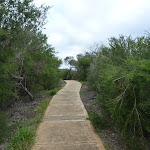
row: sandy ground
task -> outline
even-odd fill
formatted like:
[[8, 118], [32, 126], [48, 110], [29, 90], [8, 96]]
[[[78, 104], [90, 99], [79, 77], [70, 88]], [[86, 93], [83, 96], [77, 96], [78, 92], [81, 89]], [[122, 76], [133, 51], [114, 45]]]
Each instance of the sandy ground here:
[[39, 126], [38, 130], [37, 131], [36, 141], [33, 147], [32, 146], [32, 150], [104, 150], [104, 147], [100, 139], [94, 131], [90, 123], [86, 118], [87, 118], [87, 113], [81, 100], [79, 92], [81, 87], [81, 83], [78, 82], [73, 80], [66, 80], [67, 83], [65, 87], [58, 92], [53, 98], [50, 103], [45, 113], [43, 121]]

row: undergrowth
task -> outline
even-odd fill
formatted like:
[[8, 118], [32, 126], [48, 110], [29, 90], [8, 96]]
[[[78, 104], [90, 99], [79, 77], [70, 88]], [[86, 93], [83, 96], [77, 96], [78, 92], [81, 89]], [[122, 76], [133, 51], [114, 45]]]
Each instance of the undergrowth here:
[[16, 133], [12, 135], [10, 144], [7, 146], [8, 147], [3, 150], [26, 150], [30, 149], [31, 145], [34, 143], [36, 131], [39, 124], [42, 120], [43, 115], [50, 101], [50, 99], [47, 99], [43, 101], [40, 105], [35, 108], [36, 113], [37, 112], [35, 117], [31, 119], [27, 119], [20, 122], [18, 126], [17, 131]]
[[[50, 102], [51, 98], [47, 98], [49, 99], [42, 100], [44, 101], [33, 108], [35, 112], [35, 116], [33, 118], [21, 120], [21, 121], [16, 123], [16, 124], [10, 126], [8, 130], [8, 123], [9, 115], [5, 114], [0, 112], [0, 127], [3, 127], [1, 128], [0, 129], [0, 134], [2, 130], [3, 135], [2, 133], [0, 136], [1, 143], [5, 141], [6, 139], [10, 137], [11, 139], [9, 143], [6, 148], [3, 149], [6, 150], [29, 150], [33, 144], [35, 140], [36, 131], [38, 127], [41, 122], [45, 111]], [[66, 84], [64, 81], [60, 81], [60, 85], [58, 87], [51, 90], [48, 90], [44, 92], [44, 94], [49, 95], [54, 95]], [[11, 131], [10, 134], [8, 131]], [[6, 131], [5, 133], [4, 131], [5, 129]], [[1, 138], [6, 137], [3, 139]], [[30, 111], [29, 109], [28, 111]]]
[[61, 88], [62, 87], [58, 87], [56, 88], [55, 88], [51, 90], [45, 91], [45, 94], [51, 95], [55, 95]]
[[8, 125], [9, 115], [1, 111], [0, 112], [0, 136], [1, 134], [0, 139], [0, 143], [3, 143], [4, 142], [6, 137], [8, 133]]
[[91, 122], [94, 128], [99, 132], [103, 129], [105, 129], [109, 128], [109, 126], [106, 120], [103, 116], [98, 115], [96, 112], [92, 111], [90, 112], [88, 112], [89, 119]]

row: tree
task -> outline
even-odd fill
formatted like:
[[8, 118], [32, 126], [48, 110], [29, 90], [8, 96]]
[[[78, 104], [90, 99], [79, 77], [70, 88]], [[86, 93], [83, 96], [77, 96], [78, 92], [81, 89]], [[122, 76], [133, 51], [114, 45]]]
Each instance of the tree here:
[[[7, 100], [11, 101], [9, 97], [14, 97], [12, 101], [18, 97], [24, 96], [24, 93], [28, 94], [32, 100], [35, 94], [38, 90], [43, 89], [49, 89], [53, 88], [57, 86], [58, 80], [58, 76], [57, 74], [58, 68], [61, 62], [55, 55], [55, 51], [53, 47], [47, 43], [47, 39], [46, 35], [42, 33], [42, 29], [45, 22], [46, 16], [48, 11], [50, 7], [42, 6], [38, 8], [33, 4], [33, 0], [14, 0], [16, 1], [8, 0], [4, 0], [0, 2], [0, 6], [1, 10], [0, 11], [0, 57], [1, 79], [0, 77], [1, 82], [0, 91], [0, 102]], [[5, 102], [8, 103], [8, 101]]]
[[75, 69], [76, 69], [76, 67], [77, 61], [73, 58], [75, 57], [70, 56], [67, 56], [64, 60], [66, 64], [69, 68], [70, 70]]
[[85, 53], [85, 55], [80, 54], [78, 55], [77, 56], [78, 61], [77, 66], [79, 67], [77, 67], [79, 75], [79, 79], [85, 81], [87, 80], [88, 72], [88, 70], [90, 66], [92, 59], [92, 54], [88, 53]]

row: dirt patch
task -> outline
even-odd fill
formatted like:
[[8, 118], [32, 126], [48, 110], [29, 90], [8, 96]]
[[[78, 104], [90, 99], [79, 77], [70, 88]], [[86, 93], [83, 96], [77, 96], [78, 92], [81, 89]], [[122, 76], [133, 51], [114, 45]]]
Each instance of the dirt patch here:
[[44, 100], [48, 98], [51, 98], [52, 96], [45, 94], [42, 92], [37, 96], [39, 97], [35, 97], [34, 101], [26, 100], [28, 101], [23, 100], [19, 100], [15, 102], [15, 103], [6, 109], [5, 110], [6, 113], [10, 114], [11, 118], [10, 116], [10, 121], [8, 122], [12, 123], [19, 122], [21, 120], [29, 119], [35, 117], [36, 114], [35, 107], [42, 103], [43, 101]]
[[[16, 130], [18, 126], [18, 123], [21, 121], [33, 118], [36, 116], [37, 112], [36, 113], [35, 108], [45, 100], [45, 99], [53, 97], [47, 94], [44, 94], [44, 92], [42, 92], [37, 96], [39, 97], [35, 97], [34, 101], [32, 101], [29, 99], [27, 99], [27, 97], [23, 100], [19, 100], [14, 103], [14, 104], [10, 106], [5, 108], [3, 112], [4, 112], [10, 116], [9, 119], [8, 128], [9, 126], [9, 131], [8, 131], [10, 135], [14, 133], [15, 133]], [[5, 141], [5, 143], [1, 143], [0, 146], [0, 150], [4, 149], [7, 145], [9, 142], [11, 138], [11, 136], [9, 136]]]
[[[92, 111], [100, 115], [101, 115], [101, 112], [99, 106], [95, 103], [97, 102], [96, 93], [94, 90], [88, 89], [90, 88], [86, 85], [82, 85], [80, 92], [81, 98], [84, 105], [87, 111], [87, 112], [91, 112]], [[111, 130], [106, 129], [108, 130], [101, 130], [100, 137], [107, 150], [130, 150], [125, 146], [124, 146], [121, 144], [122, 142], [115, 132], [110, 129]]]

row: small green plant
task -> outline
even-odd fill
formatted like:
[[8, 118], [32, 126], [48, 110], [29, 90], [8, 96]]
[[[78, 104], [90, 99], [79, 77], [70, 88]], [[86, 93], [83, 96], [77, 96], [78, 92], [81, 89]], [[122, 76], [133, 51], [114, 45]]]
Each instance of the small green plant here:
[[50, 101], [50, 99], [47, 99], [37, 107], [36, 110], [38, 113], [38, 114], [43, 113], [46, 109]]
[[50, 101], [50, 99], [47, 99], [43, 101], [40, 105], [35, 108], [35, 110], [37, 113], [35, 117], [34, 118], [25, 120], [19, 123], [17, 131], [14, 135], [12, 135], [10, 144], [4, 149], [6, 150], [29, 150], [31, 146], [34, 142], [36, 131], [37, 128], [39, 124], [42, 120], [43, 115]]
[[106, 150], [115, 150], [114, 146], [110, 143], [105, 143], [104, 146]]
[[8, 131], [8, 121], [9, 117], [8, 114], [5, 113], [0, 111], [0, 143], [4, 142], [6, 135]]
[[55, 95], [60, 89], [60, 87], [56, 88], [55, 88], [49, 91], [48, 92], [49, 95]]
[[24, 149], [24, 150], [28, 149], [28, 148], [31, 144], [32, 142], [33, 144], [35, 132], [35, 128], [33, 127], [28, 127], [24, 126], [19, 128], [18, 129], [18, 130], [16, 134], [12, 137], [11, 143], [7, 148], [6, 150], [10, 150], [8, 149], [15, 150], [20, 150]]
[[55, 95], [57, 92], [57, 90], [55, 89], [52, 90], [48, 93], [51, 95]]
[[89, 119], [91, 122], [94, 128], [98, 131], [103, 130], [101, 129], [106, 129], [108, 126], [106, 121], [103, 116], [101, 116], [94, 112], [89, 112], [88, 115], [89, 115]]

